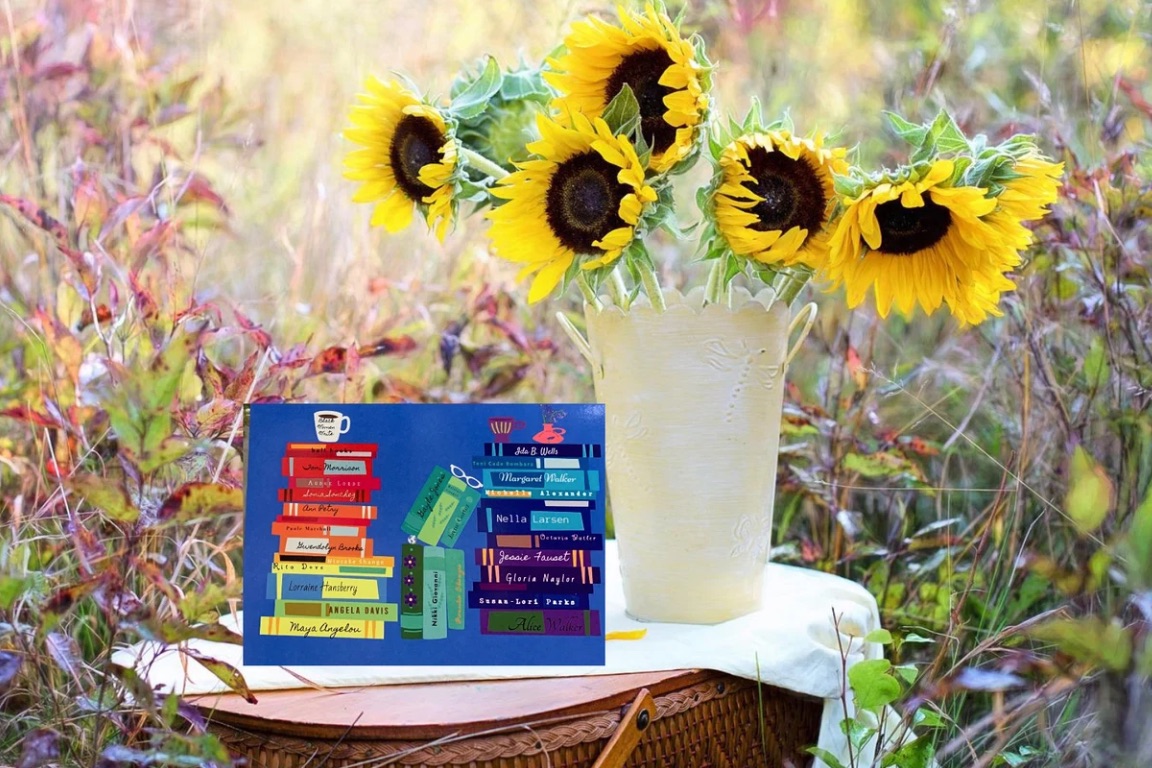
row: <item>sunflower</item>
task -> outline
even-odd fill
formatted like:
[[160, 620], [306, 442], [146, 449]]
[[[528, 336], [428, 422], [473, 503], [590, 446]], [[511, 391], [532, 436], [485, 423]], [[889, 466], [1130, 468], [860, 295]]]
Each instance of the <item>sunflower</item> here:
[[385, 83], [370, 76], [365, 85], [367, 92], [358, 95], [349, 117], [351, 126], [343, 133], [349, 140], [364, 147], [350, 152], [344, 160], [344, 178], [362, 183], [352, 201], [376, 203], [371, 218], [371, 226], [383, 226], [394, 234], [411, 224], [414, 209], [419, 208], [442, 241], [451, 222], [455, 205], [456, 143], [442, 114], [396, 81]]
[[1033, 232], [1024, 226], [1024, 222], [1040, 220], [1049, 213], [1048, 206], [1055, 202], [1063, 169], [1063, 163], [1052, 163], [1033, 150], [1011, 164], [1012, 177], [1002, 182], [1002, 191], [996, 196], [997, 208], [986, 219], [1017, 252], [1029, 247], [1033, 240]]
[[1016, 176], [1004, 182], [1004, 189], [997, 197], [999, 208], [1010, 216], [1023, 221], [1032, 221], [1042, 219], [1049, 211], [1047, 207], [1056, 201], [1064, 164], [1051, 162], [1035, 151], [1030, 151], [1012, 165], [1012, 171]]
[[716, 228], [734, 254], [768, 264], [792, 265], [798, 263], [817, 269], [825, 263], [828, 249], [828, 235], [825, 230], [835, 206], [833, 173], [847, 173], [844, 149], [825, 149], [820, 138], [795, 138], [787, 129], [746, 134], [729, 143], [720, 154], [716, 192], [713, 199]]
[[580, 113], [598, 117], [626, 83], [631, 88], [640, 106], [640, 133], [652, 149], [650, 169], [662, 174], [693, 154], [700, 141], [709, 103], [702, 66], [692, 43], [682, 38], [675, 24], [664, 14], [648, 3], [644, 13], [631, 13], [617, 7], [620, 27], [593, 17], [574, 24], [565, 42], [567, 53], [548, 62], [557, 71], [545, 73], [543, 77], [561, 93], [552, 106], [561, 113]]
[[519, 277], [536, 273], [529, 294], [529, 302], [537, 302], [553, 291], [579, 254], [595, 256], [580, 266], [589, 269], [612, 264], [634, 239], [640, 216], [658, 198], [654, 189], [644, 183], [645, 170], [629, 140], [622, 136], [614, 136], [604, 120], [574, 113], [568, 126], [541, 115], [536, 118], [541, 138], [528, 146], [536, 157], [517, 165], [518, 170], [501, 180], [491, 193], [507, 202], [487, 214], [492, 221], [491, 236], [495, 252], [508, 260], [524, 265]]
[[846, 208], [831, 238], [826, 274], [836, 284], [844, 283], [848, 307], [859, 305], [871, 287], [879, 315], [886, 318], [893, 302], [902, 314], [909, 316], [917, 303], [929, 314], [944, 304], [964, 324], [977, 324], [990, 315], [1002, 314], [997, 306], [1001, 293], [1015, 289], [1005, 273], [1020, 262], [1014, 245], [1001, 230], [984, 219], [998, 206], [996, 198], [987, 196], [984, 189], [969, 186], [949, 187], [954, 168], [953, 160], [935, 160], [922, 176], [901, 181], [874, 181], [855, 199], [845, 200]]

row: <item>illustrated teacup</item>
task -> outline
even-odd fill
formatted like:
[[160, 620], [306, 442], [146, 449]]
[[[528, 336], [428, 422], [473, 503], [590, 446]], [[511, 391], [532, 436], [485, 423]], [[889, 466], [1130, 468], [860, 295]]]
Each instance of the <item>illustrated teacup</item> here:
[[350, 429], [350, 418], [337, 411], [323, 410], [314, 413], [314, 423], [317, 440], [323, 443], [332, 443], [337, 441], [341, 435], [346, 434]]
[[512, 431], [526, 427], [525, 422], [508, 417], [493, 417], [488, 420], [490, 429], [493, 433], [495, 442], [500, 443], [505, 443], [509, 441], [509, 436]]

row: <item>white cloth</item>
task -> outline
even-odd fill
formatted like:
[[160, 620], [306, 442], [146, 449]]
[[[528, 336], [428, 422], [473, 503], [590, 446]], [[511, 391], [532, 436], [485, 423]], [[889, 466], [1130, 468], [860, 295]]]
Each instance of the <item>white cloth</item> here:
[[[606, 641], [606, 664], [602, 667], [547, 666], [519, 667], [460, 666], [308, 666], [295, 668], [302, 677], [327, 688], [444, 681], [611, 674], [697, 668], [718, 670], [825, 700], [818, 745], [848, 763], [846, 742], [838, 723], [845, 717], [841, 703], [841, 646], [847, 651], [848, 665], [883, 654], [880, 645], [860, 640], [880, 625], [875, 599], [861, 586], [842, 578], [811, 570], [776, 564], [766, 565], [762, 610], [718, 625], [692, 625], [634, 621], [625, 614], [623, 590], [620, 581], [615, 541], [608, 541], [605, 550], [606, 632], [647, 629], [642, 639]], [[155, 689], [187, 695], [224, 692], [228, 688], [210, 672], [174, 647], [143, 641], [113, 653], [113, 662], [139, 671]], [[252, 691], [301, 688], [300, 680], [279, 666], [243, 666], [241, 646], [194, 640], [187, 644], [201, 653], [238, 667]], [[227, 616], [222, 623], [241, 631], [235, 619]], [[841, 637], [837, 638], [832, 614], [837, 615]]]

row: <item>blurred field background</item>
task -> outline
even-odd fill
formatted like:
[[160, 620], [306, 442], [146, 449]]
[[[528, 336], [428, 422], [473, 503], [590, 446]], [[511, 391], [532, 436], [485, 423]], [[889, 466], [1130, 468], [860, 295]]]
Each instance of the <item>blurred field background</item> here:
[[[228, 760], [183, 703], [150, 694], [107, 660], [113, 643], [195, 636], [239, 599], [240, 404], [254, 400], [307, 398], [352, 401], [591, 400], [588, 372], [551, 317], [558, 308], [579, 313], [574, 296], [528, 308], [513, 268], [487, 254], [481, 220], [463, 220], [441, 246], [418, 222], [398, 237], [373, 229], [340, 171], [347, 111], [366, 74], [406, 73], [431, 95], [445, 95], [456, 72], [485, 55], [536, 62], [559, 44], [570, 20], [613, 8], [609, 3], [194, 0], [0, 2], [0, 483], [0, 764], [185, 764]], [[921, 121], [946, 106], [969, 133], [1036, 133], [1045, 152], [1067, 164], [1067, 184], [998, 319], [963, 332], [945, 315], [881, 321], [815, 289], [820, 321], [790, 373], [774, 557], [841, 574], [870, 586], [895, 637], [890, 657], [916, 670], [900, 701], [908, 713], [930, 711], [942, 725], [925, 727], [942, 765], [1148, 765], [1152, 760], [1152, 503], [1147, 497], [1152, 464], [1149, 244], [1152, 7], [1146, 2], [963, 2], [719, 0], [686, 3], [684, 28], [706, 37], [721, 112], [742, 116], [756, 95], [770, 116], [789, 112], [800, 131], [816, 126], [859, 148], [861, 164], [876, 167], [904, 159], [879, 114], [889, 108]], [[689, 249], [662, 242], [668, 284], [701, 274]]]

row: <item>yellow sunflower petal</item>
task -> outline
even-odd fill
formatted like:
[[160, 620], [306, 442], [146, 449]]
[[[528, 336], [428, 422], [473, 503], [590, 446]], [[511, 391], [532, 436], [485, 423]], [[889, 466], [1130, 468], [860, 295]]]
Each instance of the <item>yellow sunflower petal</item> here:
[[411, 224], [414, 211], [413, 202], [399, 192], [395, 192], [388, 197], [379, 201], [373, 211], [370, 222], [370, 226], [383, 226], [388, 232], [393, 233], [401, 231]]
[[537, 274], [530, 288], [529, 295], [529, 302], [534, 303], [544, 299], [554, 291], [566, 272], [574, 257], [570, 250], [556, 259], [544, 265]]
[[[995, 204], [981, 188], [945, 186], [951, 179], [951, 161], [938, 161], [920, 181], [894, 185], [878, 183], [847, 204], [847, 208], [830, 239], [826, 273], [836, 284], [844, 287], [848, 306], [857, 306], [870, 291], [873, 295], [877, 313], [884, 318], [893, 308], [907, 316], [918, 306], [928, 314], [945, 305], [961, 324], [976, 323], [1000, 313], [997, 305], [1000, 295], [1015, 286], [1004, 274], [1019, 259], [1014, 245], [1021, 240], [1011, 227], [1020, 225], [999, 209], [990, 214]], [[876, 215], [878, 205], [895, 201], [910, 213], [902, 218], [901, 230], [888, 232]], [[917, 231], [914, 211], [924, 211]], [[937, 212], [941, 207], [949, 213], [943, 220]]]
[[690, 42], [682, 38], [676, 26], [664, 13], [650, 9], [635, 13], [618, 6], [616, 25], [592, 16], [573, 24], [564, 44], [566, 52], [548, 60], [553, 70], [543, 76], [559, 93], [552, 105], [557, 112], [600, 116], [613, 94], [606, 93], [607, 85], [628, 63], [629, 57], [643, 52], [660, 51], [667, 57], [668, 65], [659, 76], [658, 83], [672, 92], [664, 95], [662, 113], [644, 115], [645, 119], [661, 118], [676, 130], [671, 136], [671, 144], [653, 147], [651, 169], [658, 173], [665, 172], [690, 155], [704, 136], [698, 126], [705, 122], [709, 104], [695, 60], [695, 51]]
[[[419, 207], [441, 240], [450, 222], [455, 204], [455, 139], [448, 133], [444, 117], [434, 106], [424, 103], [397, 81], [382, 81], [370, 76], [365, 80], [364, 89], [348, 112], [350, 126], [343, 131], [344, 137], [357, 146], [344, 157], [343, 177], [361, 184], [352, 197], [353, 201], [374, 204], [370, 222], [371, 226], [382, 226], [390, 232], [400, 231], [411, 223], [415, 209]], [[392, 166], [393, 146], [403, 131], [408, 131], [408, 141], [415, 135], [426, 144], [430, 136], [437, 136], [437, 144], [423, 148], [437, 152], [442, 161], [422, 166], [415, 175], [411, 170]], [[427, 187], [429, 194], [409, 195], [419, 187]]]
[[[636, 236], [635, 226], [648, 206], [658, 198], [653, 187], [644, 183], [644, 170], [626, 137], [614, 136], [602, 119], [570, 114], [562, 124], [559, 118], [539, 117], [542, 138], [533, 147], [539, 158], [518, 165], [518, 170], [500, 181], [492, 193], [508, 202], [486, 214], [492, 224], [490, 232], [494, 251], [503, 258], [526, 265], [522, 275], [535, 274], [529, 300], [538, 300], [552, 290], [577, 258], [585, 270], [613, 263]], [[579, 184], [588, 172], [600, 177], [592, 182], [622, 186], [618, 206], [610, 212], [590, 211], [586, 220], [567, 218], [581, 215], [581, 206], [550, 208], [551, 200], [581, 199], [564, 185]], [[600, 230], [600, 237], [589, 236], [589, 230]]]

